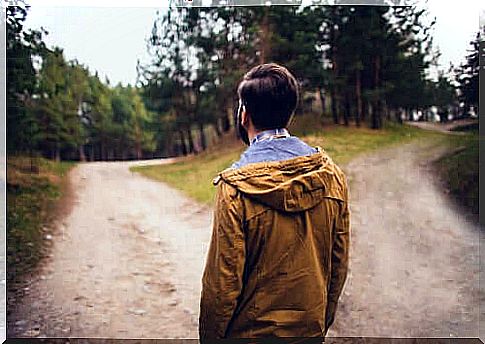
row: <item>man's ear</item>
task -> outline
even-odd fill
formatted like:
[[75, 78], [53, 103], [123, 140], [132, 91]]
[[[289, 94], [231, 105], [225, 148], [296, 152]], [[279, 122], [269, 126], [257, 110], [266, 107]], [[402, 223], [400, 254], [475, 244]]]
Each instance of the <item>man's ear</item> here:
[[246, 110], [245, 106], [243, 106], [241, 110], [241, 124], [245, 127], [247, 127], [249, 124], [249, 116]]

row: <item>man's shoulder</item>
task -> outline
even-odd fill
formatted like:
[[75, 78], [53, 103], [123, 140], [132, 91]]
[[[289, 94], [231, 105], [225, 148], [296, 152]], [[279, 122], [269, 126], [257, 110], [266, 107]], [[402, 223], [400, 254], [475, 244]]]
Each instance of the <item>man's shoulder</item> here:
[[339, 186], [338, 187], [338, 188], [342, 194], [342, 196], [344, 200], [348, 200], [348, 179], [343, 169], [336, 163], [332, 160], [330, 158], [329, 165], [330, 167], [333, 172], [334, 178]]
[[342, 178], [346, 179], [346, 175], [343, 169], [336, 163], [332, 160], [332, 164], [333, 168], [338, 176], [341, 178]]
[[216, 198], [223, 198], [232, 199], [236, 197], [238, 193], [238, 192], [237, 188], [226, 181], [222, 178], [222, 174], [225, 173], [229, 172], [234, 170], [234, 168], [227, 168], [219, 173], [212, 181], [213, 184], [216, 188]]

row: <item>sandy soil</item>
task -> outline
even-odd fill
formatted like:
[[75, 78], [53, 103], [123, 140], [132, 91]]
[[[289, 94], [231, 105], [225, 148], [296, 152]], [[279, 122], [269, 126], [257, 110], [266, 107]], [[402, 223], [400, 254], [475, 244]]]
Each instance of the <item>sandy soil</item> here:
[[[17, 309], [8, 319], [8, 336], [146, 338], [196, 338], [200, 281], [210, 235], [211, 209], [196, 204], [165, 184], [152, 181], [128, 170], [129, 164], [148, 164], [161, 162], [105, 162], [80, 164], [71, 172], [71, 181], [76, 191], [75, 204], [53, 238], [52, 254], [44, 263], [39, 274], [32, 277], [23, 300], [19, 300]], [[451, 205], [446, 196], [433, 180], [426, 163], [444, 152], [419, 142], [387, 150], [356, 160], [344, 168], [348, 175], [351, 187], [352, 235], [351, 266], [334, 327], [329, 331], [328, 336], [472, 336], [478, 336], [478, 300], [484, 296], [478, 294], [478, 236], [480, 231]]]

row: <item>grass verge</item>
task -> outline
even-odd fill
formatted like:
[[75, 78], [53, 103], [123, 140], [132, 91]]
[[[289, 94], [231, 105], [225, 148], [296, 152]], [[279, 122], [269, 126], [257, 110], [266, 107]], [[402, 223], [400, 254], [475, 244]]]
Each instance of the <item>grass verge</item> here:
[[452, 148], [451, 153], [443, 157], [435, 162], [435, 166], [445, 187], [459, 205], [467, 209], [474, 217], [478, 217], [479, 207], [478, 203], [479, 197], [478, 183], [479, 175], [479, 137], [478, 132], [465, 127], [466, 135], [454, 136], [449, 142]]
[[31, 161], [29, 157], [16, 156], [7, 158], [7, 183], [6, 187], [7, 205], [6, 217], [7, 231], [7, 280], [10, 284], [15, 286], [21, 276], [33, 270], [45, 252], [46, 244], [45, 238], [50, 232], [48, 228], [55, 216], [56, 202], [62, 195], [67, 186], [66, 174], [74, 166], [74, 162], [56, 162], [41, 158], [35, 158]]
[[[364, 128], [337, 126], [325, 126], [317, 132], [310, 133], [306, 130], [306, 134], [300, 137], [310, 145], [322, 147], [338, 164], [345, 164], [357, 155], [370, 152], [379, 148], [407, 142], [416, 139], [440, 139], [444, 134], [419, 129], [411, 126], [390, 123], [380, 130], [375, 130]], [[181, 190], [190, 197], [202, 203], [209, 204], [213, 201], [215, 190], [211, 182], [218, 172], [230, 166], [232, 162], [236, 161], [244, 149], [240, 144], [216, 151], [206, 152], [194, 157], [169, 165], [163, 165], [132, 167], [131, 170], [139, 172], [148, 177], [165, 182], [174, 187]], [[299, 130], [290, 130], [298, 135]]]

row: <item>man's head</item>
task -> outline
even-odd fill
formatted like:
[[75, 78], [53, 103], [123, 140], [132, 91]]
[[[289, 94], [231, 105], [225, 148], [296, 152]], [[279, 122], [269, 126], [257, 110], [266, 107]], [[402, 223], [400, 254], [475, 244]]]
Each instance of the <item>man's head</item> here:
[[[298, 101], [298, 83], [292, 74], [284, 67], [274, 63], [269, 63], [256, 66], [246, 73], [238, 87], [238, 94], [245, 113], [244, 117], [249, 116], [254, 129], [258, 131], [287, 127], [290, 121]], [[238, 118], [238, 122], [248, 122], [249, 119], [242, 118]], [[248, 130], [247, 125], [243, 126]]]

